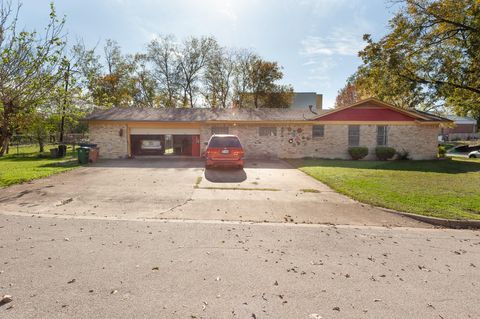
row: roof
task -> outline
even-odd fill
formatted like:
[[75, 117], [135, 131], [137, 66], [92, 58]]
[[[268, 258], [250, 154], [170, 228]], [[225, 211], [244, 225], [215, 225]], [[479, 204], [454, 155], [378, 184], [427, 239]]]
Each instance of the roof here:
[[477, 122], [474, 118], [470, 117], [465, 117], [453, 115], [446, 115], [445, 117], [453, 121], [457, 124], [477, 124]]
[[[247, 108], [243, 109], [235, 108], [221, 109], [199, 108], [121, 108], [116, 107], [104, 110], [99, 109], [86, 116], [85, 120], [90, 121], [131, 121], [154, 122], [193, 122], [216, 121], [302, 121], [309, 120], [316, 116], [319, 116], [306, 109], [281, 109], [269, 108], [253, 109]], [[323, 111], [319, 111], [318, 114]]]
[[218, 108], [214, 109], [208, 108], [138, 108], [134, 107], [128, 108], [122, 108], [116, 107], [108, 109], [98, 109], [86, 117], [84, 120], [89, 121], [123, 121], [146, 122], [212, 122], [216, 121], [223, 122], [267, 122], [290, 121], [309, 121], [320, 120], [323, 116], [366, 103], [372, 102], [379, 105], [413, 117], [417, 122], [430, 122], [434, 123], [443, 122], [452, 123], [451, 120], [425, 112], [411, 109], [406, 110], [373, 98], [369, 98], [345, 107], [325, 110], [316, 110], [314, 114], [308, 109], [284, 108], [261, 108], [257, 109], [253, 108]]

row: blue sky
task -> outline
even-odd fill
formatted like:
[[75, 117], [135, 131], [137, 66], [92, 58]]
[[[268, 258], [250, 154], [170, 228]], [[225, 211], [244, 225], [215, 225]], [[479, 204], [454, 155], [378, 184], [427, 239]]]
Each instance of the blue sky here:
[[[376, 39], [386, 34], [388, 21], [393, 14], [386, 0], [175, 0], [65, 0], [54, 1], [59, 15], [66, 15], [68, 36], [70, 40], [83, 39], [88, 46], [94, 46], [109, 38], [116, 40], [127, 54], [144, 50], [146, 43], [159, 34], [172, 34], [181, 39], [190, 35], [214, 35], [222, 45], [241, 48], [250, 48], [266, 59], [274, 60], [284, 67], [284, 83], [293, 84], [295, 91], [315, 91], [324, 95], [324, 108], [333, 106], [336, 94], [360, 63], [357, 53], [363, 46], [362, 35], [370, 32]], [[21, 15], [22, 24], [28, 29], [34, 28], [39, 29], [43, 27], [48, 19], [49, 0], [24, 0]]]

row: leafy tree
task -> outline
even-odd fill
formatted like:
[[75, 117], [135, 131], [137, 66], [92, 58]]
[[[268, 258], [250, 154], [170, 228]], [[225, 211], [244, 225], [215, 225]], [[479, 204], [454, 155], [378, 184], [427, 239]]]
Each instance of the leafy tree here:
[[469, 114], [479, 117], [480, 110], [480, 2], [472, 0], [403, 0], [395, 2], [401, 7], [390, 22], [390, 32], [376, 43], [366, 34], [367, 46], [360, 54], [364, 62], [356, 74], [356, 85], [363, 90], [405, 107], [411, 107], [422, 104], [425, 106], [445, 103], [458, 113]]
[[283, 87], [276, 84], [275, 82], [283, 78], [283, 74], [280, 67], [277, 62], [272, 62], [264, 60], [258, 57], [254, 57], [248, 67], [248, 84], [247, 86], [253, 97], [253, 103], [255, 108], [264, 107], [275, 107], [275, 105], [271, 102], [280, 103], [277, 107], [284, 107], [288, 106], [288, 101], [280, 97], [291, 90], [287, 87]]
[[61, 35], [65, 20], [58, 18], [52, 3], [50, 13], [50, 20], [42, 36], [34, 31], [18, 30], [17, 26], [18, 16], [21, 6], [14, 7], [11, 2], [1, 2], [0, 7], [0, 55], [1, 59], [0, 68], [0, 118], [1, 122], [0, 143], [0, 156], [3, 156], [8, 147], [9, 141], [14, 131], [22, 128], [23, 118], [39, 105], [44, 104], [52, 89], [59, 80], [58, 66], [64, 43]]
[[350, 105], [355, 103], [362, 99], [361, 95], [358, 91], [355, 82], [354, 84], [352, 80], [349, 80], [343, 88], [338, 91], [338, 94], [336, 98], [335, 107], [341, 107]]

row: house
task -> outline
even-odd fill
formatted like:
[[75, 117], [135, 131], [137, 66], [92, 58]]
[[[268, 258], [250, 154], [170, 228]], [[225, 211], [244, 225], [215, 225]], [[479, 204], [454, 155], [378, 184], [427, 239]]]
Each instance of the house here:
[[478, 131], [477, 121], [473, 118], [469, 117], [463, 117], [451, 115], [447, 115], [446, 118], [451, 120], [455, 123], [453, 127], [442, 127], [439, 134], [443, 140], [449, 141], [456, 140], [467, 140], [476, 139], [480, 138]]
[[104, 158], [121, 158], [146, 155], [170, 155], [200, 156], [211, 134], [236, 134], [240, 139], [245, 149], [247, 158], [299, 158], [308, 157], [349, 159], [348, 148], [352, 146], [366, 146], [371, 150], [367, 159], [374, 159], [374, 148], [378, 145], [392, 146], [397, 150], [407, 150], [412, 159], [434, 159], [437, 154], [437, 138], [439, 127], [451, 125], [452, 121], [430, 114], [414, 110], [404, 110], [375, 99], [367, 99], [346, 107], [319, 111], [314, 113], [307, 109], [211, 109], [199, 108], [195, 109], [179, 108], [113, 108], [106, 110], [98, 110], [86, 117], [89, 127], [90, 141], [100, 146], [100, 155]]

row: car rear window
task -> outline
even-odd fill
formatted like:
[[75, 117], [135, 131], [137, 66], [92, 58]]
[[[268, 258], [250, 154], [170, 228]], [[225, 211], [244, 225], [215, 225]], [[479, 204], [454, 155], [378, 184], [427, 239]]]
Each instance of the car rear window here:
[[236, 137], [212, 137], [211, 141], [210, 139], [209, 147], [216, 148], [222, 148], [226, 147], [237, 148], [241, 148], [240, 140]]

